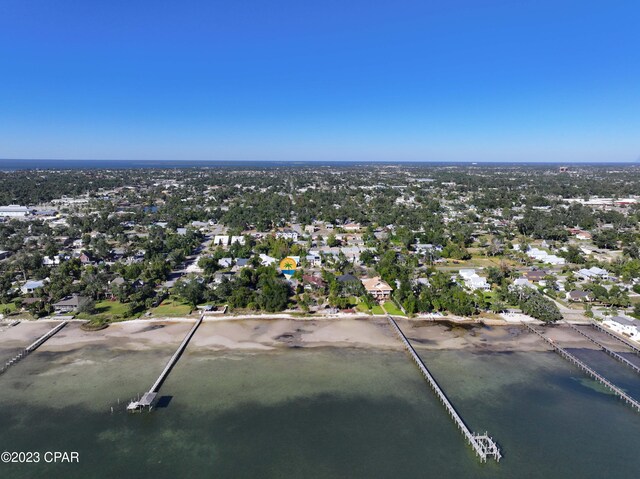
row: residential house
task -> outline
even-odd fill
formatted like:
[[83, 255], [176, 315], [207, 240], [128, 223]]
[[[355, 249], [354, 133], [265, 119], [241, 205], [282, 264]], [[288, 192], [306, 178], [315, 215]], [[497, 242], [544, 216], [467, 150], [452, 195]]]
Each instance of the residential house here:
[[355, 246], [351, 247], [341, 247], [340, 250], [346, 257], [349, 261], [353, 263], [361, 261], [360, 260], [360, 256], [361, 252], [363, 249], [359, 247]]
[[84, 305], [90, 301], [90, 298], [78, 295], [79, 294], [74, 294], [64, 298], [60, 301], [52, 305], [56, 313], [68, 313], [76, 311]]
[[260, 254], [259, 257], [262, 265], [265, 266], [270, 266], [276, 263], [278, 259], [269, 256], [265, 254]]
[[490, 286], [485, 278], [480, 276], [476, 273], [475, 269], [461, 269], [458, 274], [462, 279], [464, 283], [466, 288], [470, 290], [482, 290], [486, 291], [490, 290]]
[[326, 282], [322, 278], [318, 276], [308, 275], [303, 275], [302, 278], [304, 285], [305, 289], [324, 289], [326, 286]]
[[224, 246], [224, 247], [228, 246], [229, 242], [229, 236], [227, 235], [216, 235], [214, 236], [213, 245], [216, 246]]
[[591, 280], [598, 279], [605, 280], [609, 279], [609, 275], [608, 271], [595, 266], [587, 269], [583, 268], [576, 272], [576, 276], [584, 280]]
[[310, 250], [308, 256], [307, 254], [305, 258], [308, 264], [313, 267], [321, 267], [322, 265], [322, 259], [318, 251]]
[[233, 263], [233, 259], [229, 257], [225, 257], [227, 258], [220, 258], [218, 261], [218, 265], [222, 268], [229, 268], [231, 267]]
[[246, 258], [237, 258], [235, 262], [235, 268], [238, 269], [251, 266], [250, 259]]
[[580, 290], [574, 290], [567, 293], [567, 300], [575, 302], [590, 302], [594, 300], [593, 294], [591, 292]]
[[604, 319], [602, 324], [618, 333], [629, 337], [633, 340], [640, 342], [640, 322], [639, 320], [621, 316], [615, 316], [615, 317]]
[[95, 264], [95, 261], [92, 254], [90, 253], [85, 251], [80, 254], [78, 258], [83, 265], [86, 265]]
[[529, 281], [535, 283], [537, 283], [544, 280], [545, 277], [549, 274], [548, 272], [544, 270], [540, 270], [536, 269], [537, 270], [533, 270], [527, 271], [523, 273], [523, 277], [525, 278]]
[[47, 256], [44, 256], [42, 262], [43, 266], [52, 266], [59, 265], [61, 261], [61, 260], [60, 256], [55, 256], [51, 257]]
[[585, 241], [587, 240], [591, 240], [592, 238], [592, 237], [591, 233], [582, 231], [582, 232], [579, 233], [575, 235], [576, 239]]
[[359, 282], [358, 278], [351, 274], [345, 274], [337, 277], [336, 280], [341, 283]]
[[567, 261], [563, 258], [546, 252], [537, 248], [528, 248], [527, 254], [530, 258], [540, 262], [555, 265], [564, 265]]
[[0, 206], [0, 217], [24, 217], [34, 214], [34, 209], [24, 206], [16, 205], [9, 205], [7, 206]]
[[27, 281], [24, 285], [22, 285], [20, 289], [23, 294], [29, 294], [33, 293], [38, 289], [44, 287], [44, 281], [42, 280], [29, 280], [31, 281]]
[[283, 229], [285, 230], [277, 231], [275, 237], [278, 238], [283, 238], [285, 239], [294, 241], [294, 242], [298, 240], [299, 234], [291, 229]]
[[241, 245], [245, 245], [245, 237], [243, 236], [231, 236], [230, 243], [232, 245], [235, 243], [237, 243]]
[[362, 283], [367, 292], [376, 300], [381, 301], [390, 299], [392, 290], [391, 286], [390, 286], [379, 277], [374, 277], [372, 278], [363, 278]]
[[515, 287], [527, 287], [532, 288], [535, 286], [534, 285], [531, 281], [526, 278], [517, 278], [513, 283], [514, 288]]
[[231, 272], [223, 272], [221, 273], [215, 273], [213, 277], [213, 282], [214, 284], [218, 284], [222, 283], [225, 279], [227, 280], [231, 280], [235, 277], [235, 273]]

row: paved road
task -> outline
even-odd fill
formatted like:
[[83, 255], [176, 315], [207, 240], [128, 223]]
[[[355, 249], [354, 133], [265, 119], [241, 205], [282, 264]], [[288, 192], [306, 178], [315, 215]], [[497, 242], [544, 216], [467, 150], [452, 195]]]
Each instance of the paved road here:
[[207, 251], [213, 239], [213, 235], [207, 234], [200, 245], [196, 247], [192, 254], [186, 257], [184, 262], [180, 264], [177, 268], [171, 271], [166, 281], [162, 284], [162, 288], [167, 289], [173, 287], [178, 280], [187, 274], [188, 267], [194, 263], [202, 252]]

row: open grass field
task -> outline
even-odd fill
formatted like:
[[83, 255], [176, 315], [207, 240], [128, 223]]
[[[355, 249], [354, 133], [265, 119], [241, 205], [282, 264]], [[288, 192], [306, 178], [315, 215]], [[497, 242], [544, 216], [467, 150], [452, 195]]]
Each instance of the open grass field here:
[[375, 315], [384, 315], [385, 313], [384, 309], [379, 305], [375, 305], [372, 309], [372, 313]]

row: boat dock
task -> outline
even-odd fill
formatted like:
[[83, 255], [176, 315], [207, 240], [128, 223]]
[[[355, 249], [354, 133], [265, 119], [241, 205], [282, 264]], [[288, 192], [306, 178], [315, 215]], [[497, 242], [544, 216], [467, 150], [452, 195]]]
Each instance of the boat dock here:
[[[57, 325], [24, 349], [20, 351], [17, 355], [10, 360], [6, 362], [4, 366], [0, 370], [0, 374], [4, 373], [7, 369], [20, 361], [30, 354], [59, 331], [65, 326], [67, 325], [67, 321], [63, 321]], [[11, 325], [14, 327], [17, 323]]]
[[608, 389], [633, 408], [640, 412], [640, 403], [625, 392], [588, 366], [583, 362], [560, 346], [554, 341], [552, 339], [548, 338], [528, 323], [523, 323], [529, 330], [543, 339], [547, 343], [560, 355], [565, 359], [579, 368]]
[[137, 400], [132, 400], [127, 407], [127, 411], [132, 412], [140, 411], [145, 408], [152, 409], [152, 406], [162, 385], [186, 348], [190, 340], [193, 336], [195, 332], [202, 322], [205, 314], [201, 314], [201, 315], [194, 325], [189, 331], [172, 356], [167, 363], [165, 367], [149, 390], [140, 398]]
[[605, 333], [610, 336], [616, 339], [624, 344], [634, 351], [636, 354], [640, 355], [640, 347], [631, 343], [631, 342], [626, 339], [618, 334], [615, 333], [604, 327], [595, 321], [590, 321], [590, 325], [595, 329]]
[[412, 358], [446, 410], [458, 428], [464, 436], [482, 462], [486, 462], [488, 457], [493, 457], [498, 463], [501, 458], [501, 453], [495, 441], [486, 433], [481, 435], [472, 432], [449, 400], [444, 392], [408, 340], [395, 321], [391, 316], [387, 315], [388, 322], [401, 340]]
[[585, 333], [570, 323], [566, 323], [574, 330], [593, 343], [602, 349], [606, 353], [618, 361], [624, 364], [633, 369], [636, 373], [640, 374], [640, 367], [623, 357], [623, 356], [607, 347], [594, 338]]

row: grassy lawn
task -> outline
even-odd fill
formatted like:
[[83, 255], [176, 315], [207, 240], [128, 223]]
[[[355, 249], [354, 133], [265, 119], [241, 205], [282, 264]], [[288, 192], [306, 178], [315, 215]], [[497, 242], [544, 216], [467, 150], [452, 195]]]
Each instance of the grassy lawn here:
[[157, 316], [177, 317], [184, 316], [188, 315], [191, 311], [191, 307], [181, 301], [174, 299], [166, 299], [157, 307], [150, 310], [151, 313]]
[[364, 303], [360, 303], [358, 304], [357, 304], [356, 308], [358, 311], [367, 313], [370, 311]]
[[121, 303], [118, 301], [114, 301], [106, 300], [104, 301], [96, 302], [95, 306], [95, 310], [97, 314], [113, 315], [124, 315], [128, 308], [128, 303]]
[[395, 304], [393, 301], [386, 301], [384, 304], [384, 308], [389, 314], [399, 316], [406, 316]]
[[10, 313], [15, 311], [16, 309], [16, 307], [14, 303], [6, 303], [4, 304], [0, 304], [0, 314], [4, 314], [5, 309], [8, 309]]
[[377, 304], [372, 308], [372, 313], [378, 315], [384, 315], [385, 313], [385, 312], [381, 306]]
[[120, 319], [124, 317], [128, 309], [128, 303], [120, 303], [119, 301], [103, 300], [95, 303], [95, 311], [93, 314], [81, 313], [75, 316], [80, 319], [98, 320], [96, 319], [109, 320]]

